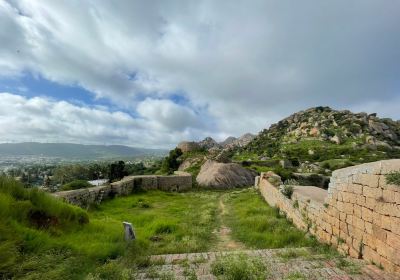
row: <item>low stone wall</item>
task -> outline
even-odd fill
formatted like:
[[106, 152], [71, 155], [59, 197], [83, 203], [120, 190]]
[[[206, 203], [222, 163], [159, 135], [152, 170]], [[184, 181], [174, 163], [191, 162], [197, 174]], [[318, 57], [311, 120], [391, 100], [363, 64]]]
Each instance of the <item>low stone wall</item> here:
[[66, 202], [83, 207], [87, 206], [93, 203], [100, 203], [105, 198], [109, 197], [127, 195], [138, 189], [150, 190], [157, 189], [165, 191], [184, 191], [192, 188], [192, 178], [191, 174], [184, 172], [176, 172], [175, 175], [167, 176], [148, 175], [132, 176], [128, 176], [117, 182], [112, 183], [108, 185], [76, 190], [65, 191], [53, 193], [54, 196], [64, 199]]
[[267, 174], [262, 173], [258, 182], [258, 186], [262, 195], [270, 205], [279, 207], [291, 219], [296, 226], [313, 234], [321, 241], [336, 246], [340, 252], [355, 258], [362, 258], [381, 266], [390, 271], [400, 272], [400, 187], [387, 184], [384, 176], [391, 172], [400, 170], [400, 160], [388, 160], [369, 163], [337, 170], [333, 172], [328, 192], [314, 187], [296, 186], [291, 199], [286, 198], [279, 190], [269, 182]]

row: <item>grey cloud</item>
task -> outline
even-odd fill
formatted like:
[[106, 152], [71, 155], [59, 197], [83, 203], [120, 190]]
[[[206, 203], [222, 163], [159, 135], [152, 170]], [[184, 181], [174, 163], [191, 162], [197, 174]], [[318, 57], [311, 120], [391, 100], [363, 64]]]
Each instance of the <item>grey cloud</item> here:
[[[8, 40], [6, 45], [0, 46], [0, 75], [20, 75], [25, 71], [32, 71], [58, 83], [80, 85], [93, 92], [96, 97], [108, 98], [120, 107], [147, 111], [147, 116], [141, 122], [143, 126], [153, 118], [158, 120], [151, 124], [152, 141], [161, 143], [164, 139], [157, 139], [157, 131], [180, 131], [182, 137], [195, 138], [203, 136], [197, 132], [202, 129], [219, 138], [229, 134], [238, 135], [247, 131], [256, 132], [273, 122], [295, 111], [318, 105], [327, 105], [337, 108], [353, 108], [365, 111], [376, 108], [380, 115], [400, 118], [400, 112], [388, 108], [390, 104], [398, 104], [400, 63], [400, 2], [364, 0], [350, 1], [250, 1], [89, 1], [85, 2], [63, 1], [21, 1], [0, 3], [0, 24], [11, 31], [0, 30], [0, 40]], [[173, 107], [165, 116], [150, 109], [159, 105], [155, 100], [167, 100], [170, 93], [183, 91], [190, 102], [190, 107], [174, 106], [165, 101], [162, 108]], [[146, 109], [141, 99], [154, 100]], [[200, 115], [195, 113], [192, 108], [205, 108]], [[14, 52], [19, 48], [24, 52], [18, 56]], [[135, 79], [127, 79], [132, 73], [136, 73]], [[179, 118], [181, 113], [185, 113], [186, 119]]]

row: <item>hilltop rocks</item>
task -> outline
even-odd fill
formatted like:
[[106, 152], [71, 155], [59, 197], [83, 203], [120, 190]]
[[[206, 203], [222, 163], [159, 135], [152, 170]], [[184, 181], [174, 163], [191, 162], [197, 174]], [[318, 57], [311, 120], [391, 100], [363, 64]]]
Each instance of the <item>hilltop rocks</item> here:
[[237, 140], [239, 139], [236, 138], [231, 136], [227, 138], [223, 141], [219, 143], [222, 147], [225, 147], [232, 144], [233, 143]]
[[246, 133], [229, 144], [225, 145], [225, 148], [231, 149], [237, 147], [244, 147], [248, 145], [256, 136], [252, 134], [248, 133]]
[[188, 152], [197, 151], [201, 149], [200, 145], [198, 143], [194, 142], [183, 141], [178, 144], [177, 148], [181, 149], [182, 152]]
[[313, 140], [328, 141], [340, 145], [347, 143], [349, 139], [354, 142], [360, 142], [365, 140], [368, 147], [377, 146], [387, 149], [395, 148], [400, 142], [400, 126], [399, 121], [394, 121], [387, 118], [378, 118], [376, 114], [358, 113], [353, 113], [347, 110], [338, 111], [327, 107], [316, 107], [295, 113], [277, 123], [271, 125], [269, 129], [264, 129], [247, 147], [257, 149], [261, 147], [270, 147], [279, 142], [283, 145], [290, 143], [295, 143], [302, 140]]
[[238, 164], [232, 163], [221, 163], [211, 160], [207, 160], [202, 166], [198, 175], [196, 179], [197, 183], [201, 186], [221, 189], [225, 189], [237, 187], [251, 186], [253, 184], [256, 174], [256, 172], [249, 170], [244, 168]]
[[206, 137], [206, 138], [198, 143], [201, 148], [208, 150], [218, 148], [216, 149], [221, 148], [219, 144], [212, 138], [210, 137]]

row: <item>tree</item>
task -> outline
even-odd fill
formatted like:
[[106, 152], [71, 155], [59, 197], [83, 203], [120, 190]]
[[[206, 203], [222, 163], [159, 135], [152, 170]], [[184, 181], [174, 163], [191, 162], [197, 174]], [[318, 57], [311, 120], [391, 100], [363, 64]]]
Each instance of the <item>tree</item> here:
[[176, 170], [179, 168], [180, 163], [181, 162], [177, 159], [183, 154], [181, 150], [182, 149], [176, 148], [169, 152], [169, 156], [164, 159], [161, 168], [161, 172], [169, 174], [171, 174]]
[[109, 181], [111, 182], [122, 179], [125, 175], [127, 175], [125, 171], [125, 165], [124, 161], [120, 161], [113, 163], [110, 165], [109, 174]]

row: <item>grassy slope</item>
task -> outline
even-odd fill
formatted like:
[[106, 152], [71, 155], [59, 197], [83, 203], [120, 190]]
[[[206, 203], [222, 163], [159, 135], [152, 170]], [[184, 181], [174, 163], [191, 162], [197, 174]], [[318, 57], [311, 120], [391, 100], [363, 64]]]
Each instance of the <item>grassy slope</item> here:
[[[73, 220], [69, 221], [60, 220], [59, 224], [40, 229], [32, 225], [26, 217], [22, 219], [17, 218], [23, 211], [14, 207], [10, 203], [6, 204], [7, 196], [0, 192], [0, 212], [2, 219], [0, 223], [0, 278], [13, 276], [19, 279], [83, 279], [90, 271], [107, 279], [120, 276], [134, 266], [140, 264], [146, 264], [145, 256], [151, 254], [190, 252], [206, 251], [213, 244], [212, 231], [215, 226], [215, 217], [217, 205], [216, 200], [219, 194], [214, 192], [188, 193], [181, 194], [156, 192], [147, 192], [104, 202], [98, 209], [89, 212], [90, 223], [81, 225]], [[133, 222], [138, 238], [128, 246], [123, 239], [123, 232], [122, 221]], [[55, 200], [43, 194], [46, 199], [46, 205], [51, 205], [55, 209], [60, 208], [73, 212], [86, 213], [80, 209]], [[9, 211], [14, 211], [16, 216], [6, 220], [2, 218], [9, 216]], [[151, 242], [148, 238], [157, 236], [158, 241]], [[29, 198], [23, 202], [21, 207], [28, 203]], [[46, 209], [47, 213], [54, 210]]]

